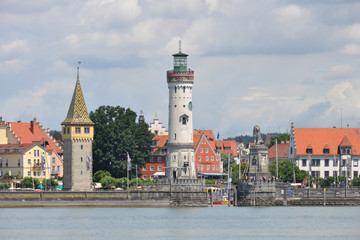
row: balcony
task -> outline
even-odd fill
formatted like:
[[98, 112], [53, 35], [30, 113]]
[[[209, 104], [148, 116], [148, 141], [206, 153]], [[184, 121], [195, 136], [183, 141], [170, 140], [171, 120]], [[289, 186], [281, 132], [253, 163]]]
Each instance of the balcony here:
[[182, 72], [171, 70], [169, 71], [167, 71], [167, 82], [178, 82], [182, 81], [187, 82], [193, 82], [194, 80], [194, 71], [190, 70]]

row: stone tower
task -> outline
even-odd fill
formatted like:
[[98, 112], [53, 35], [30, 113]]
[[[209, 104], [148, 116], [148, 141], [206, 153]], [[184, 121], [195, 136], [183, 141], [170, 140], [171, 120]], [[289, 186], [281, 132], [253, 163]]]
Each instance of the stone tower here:
[[192, 91], [194, 79], [194, 72], [187, 68], [187, 57], [188, 55], [181, 52], [181, 44], [178, 53], [174, 54], [173, 70], [167, 71], [167, 80], [169, 92], [169, 125], [167, 151], [166, 177], [172, 179], [197, 179], [195, 165], [193, 139], [192, 106]]
[[77, 79], [75, 88], [66, 119], [61, 123], [62, 127], [62, 137], [64, 144], [64, 160], [63, 164], [64, 168], [63, 189], [70, 191], [92, 191], [92, 145], [94, 133], [94, 123], [90, 120], [81, 88], [79, 78], [79, 68], [77, 68]]

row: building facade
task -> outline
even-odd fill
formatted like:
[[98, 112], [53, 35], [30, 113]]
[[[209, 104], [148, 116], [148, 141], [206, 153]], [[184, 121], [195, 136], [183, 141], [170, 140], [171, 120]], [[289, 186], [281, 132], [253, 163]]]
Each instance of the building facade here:
[[0, 144], [0, 177], [8, 176], [17, 177], [18, 179], [22, 179], [25, 177], [31, 177], [39, 179], [40, 181], [44, 179], [49, 179], [50, 173], [50, 161], [49, 161], [51, 153], [44, 148], [45, 147], [35, 143], [36, 144]]
[[291, 126], [291, 134], [288, 153], [289, 157], [293, 155], [296, 163], [300, 170], [310, 171], [311, 176], [325, 178], [331, 176], [335, 177], [340, 176], [352, 179], [359, 176], [360, 144], [360, 128], [295, 128], [293, 124]]
[[[20, 153], [24, 151], [24, 148], [28, 148], [30, 146], [40, 145], [43, 149], [45, 147], [46, 151], [45, 164], [47, 167], [47, 172], [49, 169], [52, 176], [63, 176], [63, 163], [62, 156], [63, 152], [62, 147], [57, 140], [50, 136], [50, 130], [43, 127], [40, 122], [38, 122], [36, 118], [29, 122], [4, 122], [0, 116], [0, 145], [2, 145], [4, 149], [8, 149], [9, 147]], [[30, 175], [26, 174], [19, 174], [22, 176], [37, 177], [39, 173], [38, 171], [32, 169]], [[53, 158], [56, 158], [56, 166], [51, 163], [54, 161], [49, 161]], [[27, 168], [29, 167], [25, 163], [20, 166]], [[52, 171], [54, 166], [56, 171], [54, 174]], [[13, 174], [18, 175], [18, 174], [12, 171]], [[35, 160], [39, 160], [36, 157]], [[34, 164], [32, 167], [36, 166]]]
[[62, 123], [62, 136], [64, 147], [64, 168], [63, 189], [70, 191], [92, 191], [92, 145], [94, 133], [94, 123], [90, 120], [81, 88], [79, 78], [79, 69], [78, 67], [77, 81], [66, 119]]

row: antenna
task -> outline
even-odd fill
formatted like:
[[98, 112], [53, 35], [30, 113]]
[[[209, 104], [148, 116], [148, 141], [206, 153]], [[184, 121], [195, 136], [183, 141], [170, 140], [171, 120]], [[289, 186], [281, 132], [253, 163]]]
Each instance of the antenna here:
[[179, 40], [179, 52], [181, 52], [181, 40]]
[[77, 79], [79, 79], [79, 66], [81, 63], [81, 61], [78, 61], [77, 74]]

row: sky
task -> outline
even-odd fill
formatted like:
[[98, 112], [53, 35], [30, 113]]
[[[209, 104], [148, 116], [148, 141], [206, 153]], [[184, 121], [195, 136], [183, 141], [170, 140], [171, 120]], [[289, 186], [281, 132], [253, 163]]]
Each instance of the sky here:
[[360, 127], [360, 1], [352, 0], [228, 0], [224, 1], [216, 0], [64, 0], [60, 1], [46, 0], [0, 0], [0, 115], [4, 120], [30, 122], [35, 116], [45, 128], [60, 130], [67, 113], [76, 82], [76, 69], [80, 60], [80, 80], [88, 111], [93, 111], [102, 105], [120, 106], [131, 109], [138, 113], [142, 110], [147, 123], [152, 122], [156, 114], [161, 122], [168, 128], [168, 91], [165, 72], [173, 68], [173, 54], [178, 52], [178, 41], [182, 42], [182, 52], [189, 54], [187, 66], [196, 72], [193, 90], [193, 128], [198, 129], [211, 129], [222, 138], [251, 134], [254, 125], [259, 125], [262, 133], [275, 132], [289, 132], [292, 121], [298, 127]]

